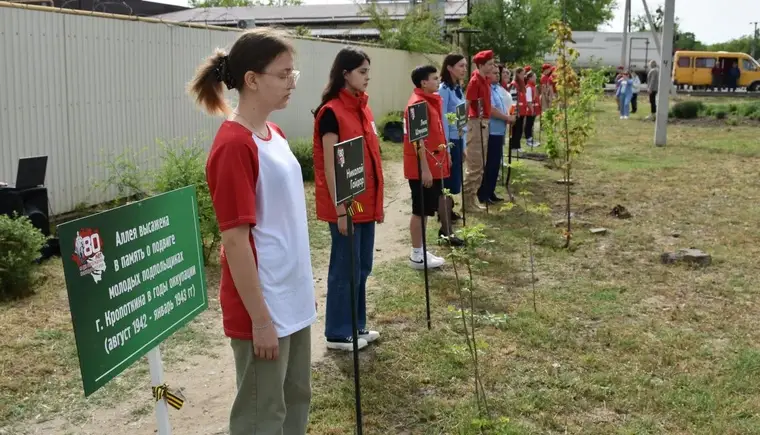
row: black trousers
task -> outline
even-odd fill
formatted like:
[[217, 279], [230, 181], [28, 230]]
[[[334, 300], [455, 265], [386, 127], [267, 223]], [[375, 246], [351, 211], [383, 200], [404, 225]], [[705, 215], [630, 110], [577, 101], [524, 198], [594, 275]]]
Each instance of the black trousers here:
[[637, 102], [638, 93], [634, 93], [632, 94], [631, 105], [631, 113], [636, 113], [638, 108], [638, 100]]
[[517, 116], [516, 120], [512, 127], [512, 136], [510, 137], [509, 146], [510, 149], [521, 149], [521, 140], [523, 135], [524, 125], [526, 121], [526, 117]]
[[656, 115], [657, 109], [657, 104], [656, 99], [657, 95], [657, 91], [653, 91], [649, 93], [649, 99], [651, 111], [652, 115]]
[[525, 120], [525, 135], [526, 139], [532, 139], [533, 137], [533, 129], [536, 117], [534, 116], [528, 116]]

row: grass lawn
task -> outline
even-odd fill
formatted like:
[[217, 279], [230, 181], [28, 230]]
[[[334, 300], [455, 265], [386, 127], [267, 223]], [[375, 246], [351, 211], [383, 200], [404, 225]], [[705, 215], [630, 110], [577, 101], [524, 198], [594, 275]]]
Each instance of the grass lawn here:
[[[605, 236], [592, 236], [586, 227], [575, 230], [570, 251], [562, 249], [562, 233], [551, 224], [564, 210], [564, 187], [553, 183], [562, 176], [532, 161], [527, 164], [534, 200], [551, 206], [552, 217], [543, 219], [513, 211], [477, 215], [472, 221], [486, 224], [491, 243], [479, 253], [488, 264], [476, 270], [475, 290], [481, 369], [493, 419], [505, 417], [510, 421], [492, 434], [760, 434], [760, 332], [755, 326], [760, 313], [759, 270], [755, 265], [760, 251], [760, 206], [757, 200], [760, 144], [757, 128], [670, 125], [668, 147], [658, 149], [652, 145], [654, 124], [637, 115], [627, 121], [618, 121], [612, 100], [606, 100], [598, 117], [598, 133], [575, 166], [572, 202], [576, 218], [609, 230]], [[384, 332], [383, 344], [362, 353], [362, 385], [365, 434], [445, 434], [478, 433], [471, 423], [475, 416], [473, 371], [456, 312], [449, 309], [459, 302], [451, 267], [431, 274], [433, 331], [426, 330], [423, 276], [400, 261], [375, 269], [371, 291], [374, 325]], [[335, 357], [316, 371], [312, 433], [349, 434], [353, 423], [353, 390], [351, 357]], [[713, 265], [703, 269], [660, 264], [660, 253], [693, 246], [713, 255]], [[533, 311], [528, 254], [528, 218], [542, 231], [536, 236], [537, 313]], [[619, 203], [632, 212], [632, 219], [620, 220], [607, 215]]]
[[[594, 236], [584, 226], [575, 229], [570, 250], [562, 249], [562, 230], [552, 224], [564, 215], [564, 187], [553, 183], [562, 175], [535, 162], [525, 163], [534, 201], [548, 204], [553, 216], [539, 219], [514, 210], [468, 216], [468, 223], [484, 223], [490, 242], [478, 254], [488, 263], [476, 269], [475, 293], [482, 378], [493, 418], [509, 418], [495, 434], [760, 434], [760, 331], [755, 326], [760, 315], [760, 269], [755, 266], [760, 251], [759, 136], [757, 127], [671, 124], [667, 148], [653, 147], [653, 125], [640, 114], [627, 121], [618, 121], [613, 100], [606, 100], [598, 117], [598, 133], [575, 165], [572, 201], [575, 218], [609, 230], [605, 236]], [[361, 352], [365, 434], [476, 434], [472, 367], [455, 308], [459, 301], [451, 266], [430, 274], [433, 330], [426, 330], [423, 276], [405, 266], [406, 246], [399, 259], [377, 266], [370, 283], [371, 324], [383, 332], [383, 343]], [[77, 423], [95, 406], [112, 407], [112, 400], [143, 394], [148, 374], [144, 361], [135, 365], [90, 398], [84, 400], [60, 260], [52, 260], [41, 267], [42, 279], [36, 294], [22, 301], [0, 303], [0, 431], [22, 421], [60, 416]], [[353, 420], [352, 359], [347, 355], [332, 355], [315, 368], [311, 434], [352, 434]], [[218, 265], [208, 270], [210, 310], [162, 344], [166, 363], [201, 354], [219, 342]], [[660, 264], [660, 253], [693, 246], [713, 255], [713, 265], [703, 269]], [[310, 206], [311, 234], [315, 267], [324, 263], [330, 238], [324, 224], [316, 223]], [[528, 253], [528, 222], [538, 229], [535, 239], [537, 313], [534, 309]], [[619, 203], [634, 215], [621, 221], [607, 215]], [[400, 145], [386, 144], [383, 159], [400, 161]], [[307, 199], [313, 200], [313, 186], [307, 185]], [[431, 228], [427, 240], [433, 239], [438, 228]], [[135, 412], [151, 414], [150, 405]]]

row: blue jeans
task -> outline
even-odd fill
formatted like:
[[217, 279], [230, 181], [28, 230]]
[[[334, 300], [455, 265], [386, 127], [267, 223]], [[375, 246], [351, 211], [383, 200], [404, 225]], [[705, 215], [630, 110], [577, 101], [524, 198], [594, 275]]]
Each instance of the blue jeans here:
[[375, 223], [354, 224], [354, 246], [353, 253], [350, 246], [348, 236], [343, 236], [338, 230], [337, 224], [329, 223], [332, 240], [330, 259], [327, 282], [327, 294], [325, 328], [325, 338], [330, 339], [344, 339], [353, 335], [350, 305], [350, 270], [351, 254], [355, 255], [355, 269], [354, 273], [357, 305], [358, 311], [358, 330], [366, 329], [366, 281], [372, 270], [374, 250]]
[[620, 103], [620, 112], [621, 116], [629, 116], [630, 112], [630, 107], [631, 97], [627, 97], [627, 96], [622, 95], [619, 97]]
[[488, 140], [488, 145], [486, 163], [483, 179], [478, 194], [478, 199], [482, 202], [487, 201], [495, 196], [495, 192], [498, 181], [499, 172], [502, 165], [503, 155], [503, 148], [505, 141], [505, 135], [489, 135]]
[[449, 140], [455, 145], [450, 151], [451, 155], [451, 163], [450, 177], [443, 180], [443, 187], [449, 189], [452, 195], [456, 195], [461, 193], [462, 183], [462, 157], [464, 145], [464, 139], [453, 139]]

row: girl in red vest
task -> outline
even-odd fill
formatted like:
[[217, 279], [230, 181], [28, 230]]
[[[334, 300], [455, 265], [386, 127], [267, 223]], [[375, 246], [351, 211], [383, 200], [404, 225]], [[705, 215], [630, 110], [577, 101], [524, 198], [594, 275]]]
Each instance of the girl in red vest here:
[[526, 138], [527, 145], [532, 148], [537, 147], [540, 145], [533, 137], [534, 126], [536, 117], [541, 114], [541, 103], [540, 96], [537, 90], [536, 83], [536, 76], [534, 72], [531, 71], [527, 73], [526, 95], [525, 100], [529, 110], [529, 113], [525, 121], [525, 129], [524, 133]]
[[[232, 346], [237, 377], [237, 392], [230, 415], [229, 433], [233, 435], [252, 434], [306, 434], [311, 393], [311, 325], [317, 318], [311, 262], [305, 192], [300, 167], [282, 131], [268, 120], [270, 113], [286, 107], [299, 75], [294, 68], [294, 49], [286, 36], [262, 27], [241, 34], [228, 53], [218, 50], [201, 65], [189, 87], [191, 96], [209, 113], [227, 116], [215, 136], [206, 164], [206, 177], [222, 241], [220, 295], [224, 331]], [[237, 106], [233, 109], [226, 105], [223, 86], [239, 95]]]
[[[359, 350], [379, 337], [379, 332], [366, 329], [366, 281], [372, 270], [374, 249], [375, 223], [382, 223], [384, 219], [383, 200], [383, 176], [380, 155], [380, 146], [373, 115], [368, 105], [367, 86], [369, 81], [370, 59], [366, 53], [356, 48], [346, 47], [337, 54], [331, 69], [328, 83], [323, 93], [321, 103], [315, 111], [314, 133], [313, 137], [314, 151], [316, 209], [318, 219], [328, 223], [332, 239], [330, 261], [328, 273], [325, 335], [328, 349], [353, 351], [352, 318], [350, 308], [350, 256], [355, 255], [355, 269], [354, 273], [357, 295]], [[355, 199], [353, 219], [354, 247], [350, 246], [347, 234], [347, 212], [344, 205], [335, 206], [335, 186], [334, 144], [359, 137], [363, 137], [365, 181], [366, 190]]]
[[516, 68], [514, 75], [514, 79], [511, 86], [516, 90], [515, 113], [517, 117], [515, 122], [512, 126], [512, 135], [510, 139], [510, 150], [521, 150], [521, 142], [527, 118], [532, 112], [532, 106], [528, 106], [526, 94], [527, 88], [525, 81], [525, 72], [523, 68]]

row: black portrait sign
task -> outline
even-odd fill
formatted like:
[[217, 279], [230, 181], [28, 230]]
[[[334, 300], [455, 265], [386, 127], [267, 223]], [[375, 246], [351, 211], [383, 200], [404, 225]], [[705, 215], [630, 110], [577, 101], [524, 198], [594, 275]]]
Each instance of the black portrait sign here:
[[456, 125], [457, 129], [462, 129], [466, 126], [467, 122], [467, 117], [465, 103], [463, 102], [456, 106]]
[[417, 142], [429, 136], [429, 127], [427, 103], [423, 101], [418, 103], [408, 106], [407, 110], [408, 114], [409, 136], [410, 142]]
[[335, 185], [335, 201], [336, 205], [341, 204], [365, 191], [366, 185], [365, 177], [364, 160], [363, 137], [360, 136], [349, 140], [337, 143], [334, 147]]

